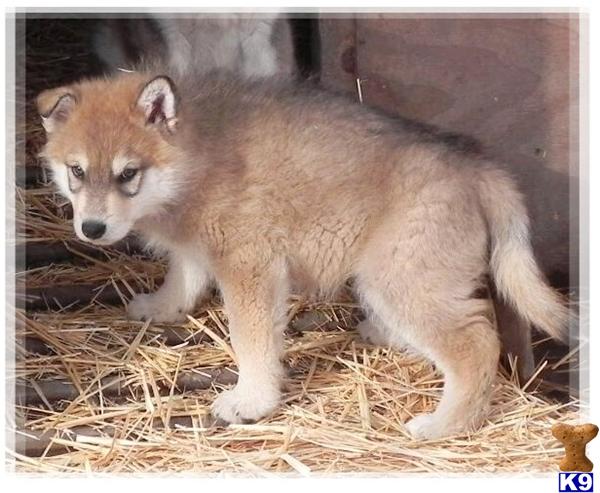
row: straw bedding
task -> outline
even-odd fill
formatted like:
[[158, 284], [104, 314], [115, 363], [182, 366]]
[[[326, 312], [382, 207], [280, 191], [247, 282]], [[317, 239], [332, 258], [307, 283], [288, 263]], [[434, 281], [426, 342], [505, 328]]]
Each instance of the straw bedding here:
[[[572, 399], [560, 402], [547, 397], [539, 377], [520, 384], [514, 371], [499, 369], [489, 420], [472, 436], [455, 436], [443, 441], [416, 441], [409, 437], [402, 424], [413, 415], [433, 410], [441, 394], [442, 376], [425, 360], [409, 352], [374, 347], [361, 341], [355, 329], [361, 313], [347, 292], [334, 303], [313, 303], [300, 299], [290, 299], [290, 328], [286, 343], [286, 363], [289, 368], [284, 403], [274, 415], [253, 424], [224, 427], [210, 419], [210, 405], [219, 391], [235, 382], [235, 360], [228, 337], [227, 320], [217, 295], [205, 303], [183, 324], [172, 326], [126, 321], [123, 305], [134, 292], [155, 290], [164, 274], [164, 264], [139, 253], [131, 254], [106, 249], [92, 256], [74, 238], [67, 204], [46, 185], [35, 189], [17, 188], [17, 217], [20, 230], [19, 243], [67, 242], [73, 253], [72, 261], [31, 268], [18, 274], [17, 284], [22, 299], [26, 289], [60, 285], [73, 286], [93, 284], [98, 287], [98, 297], [87, 304], [35, 311], [18, 310], [16, 330], [17, 340], [17, 449], [9, 459], [21, 472], [176, 472], [268, 474], [432, 472], [437, 473], [554, 471], [563, 448], [549, 433], [553, 423], [579, 420], [578, 403]], [[36, 165], [35, 152], [44, 138], [33, 116], [26, 124], [28, 165]], [[122, 302], [112, 305], [103, 303], [100, 293], [110, 287]], [[568, 369], [569, 357], [559, 363]]]

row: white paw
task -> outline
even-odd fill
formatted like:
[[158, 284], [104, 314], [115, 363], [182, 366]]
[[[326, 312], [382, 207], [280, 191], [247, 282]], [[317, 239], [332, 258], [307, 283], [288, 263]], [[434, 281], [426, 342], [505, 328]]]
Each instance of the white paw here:
[[473, 429], [472, 424], [453, 420], [451, 423], [448, 419], [442, 418], [436, 413], [427, 413], [416, 416], [404, 425], [414, 439], [433, 440], [445, 438], [456, 435], [470, 433]]
[[427, 413], [416, 416], [404, 425], [414, 439], [431, 440], [442, 438], [451, 435], [453, 430], [440, 422], [439, 417], [432, 413]]
[[237, 386], [232, 389], [221, 392], [213, 403], [212, 410], [213, 415], [229, 423], [243, 423], [256, 421], [268, 415], [277, 408], [280, 401], [280, 392], [276, 390], [268, 390], [265, 392], [261, 389], [245, 389]]
[[139, 294], [135, 295], [127, 307], [127, 312], [130, 318], [137, 320], [147, 320], [151, 318], [154, 322], [181, 322], [186, 320], [187, 311], [182, 307], [178, 306], [177, 302], [158, 293], [151, 294]]

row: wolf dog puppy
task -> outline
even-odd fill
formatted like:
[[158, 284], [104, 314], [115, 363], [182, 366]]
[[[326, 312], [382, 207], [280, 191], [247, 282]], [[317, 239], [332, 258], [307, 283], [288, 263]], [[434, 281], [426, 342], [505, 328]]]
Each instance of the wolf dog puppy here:
[[170, 266], [164, 284], [155, 294], [138, 294], [127, 307], [130, 317], [166, 322], [182, 321], [214, 280], [222, 293], [239, 370], [238, 385], [220, 394], [213, 406], [214, 415], [232, 423], [258, 419], [271, 413], [280, 401], [282, 340], [286, 321], [286, 301], [291, 289], [301, 287], [330, 297], [349, 278], [372, 323], [362, 325], [376, 341], [397, 346], [405, 342], [432, 360], [445, 376], [443, 395], [435, 412], [414, 417], [406, 426], [415, 437], [434, 438], [475, 429], [484, 419], [499, 359], [499, 341], [488, 315], [490, 302], [473, 297], [489, 271], [499, 292], [523, 317], [556, 338], [563, 338], [570, 314], [559, 296], [545, 283], [533, 257], [528, 235], [528, 215], [512, 180], [490, 162], [450, 148], [396, 120], [331, 93], [273, 82], [254, 83], [216, 78], [174, 80], [147, 70], [108, 79], [90, 80], [41, 93], [37, 102], [49, 139], [42, 152], [62, 193], [73, 202], [75, 231], [79, 239], [105, 245], [121, 240], [131, 231], [138, 231], [149, 243], [168, 252]]

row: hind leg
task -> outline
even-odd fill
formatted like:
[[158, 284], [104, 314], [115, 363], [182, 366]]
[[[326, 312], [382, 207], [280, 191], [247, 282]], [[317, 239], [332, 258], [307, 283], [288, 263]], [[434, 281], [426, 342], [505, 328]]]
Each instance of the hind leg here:
[[416, 438], [435, 439], [454, 434], [474, 431], [481, 425], [487, 414], [499, 355], [499, 345], [494, 331], [490, 323], [481, 317], [481, 321], [471, 320], [465, 326], [453, 329], [442, 334], [422, 334], [414, 339], [416, 345], [420, 345], [423, 352], [429, 356], [444, 375], [444, 387], [442, 399], [433, 413], [416, 416], [406, 424], [408, 430]]
[[454, 301], [451, 308], [444, 302], [414, 297], [399, 303], [381, 296], [378, 288], [362, 286], [362, 297], [372, 306], [377, 306], [377, 313], [385, 322], [401, 334], [401, 340], [406, 340], [410, 346], [428, 357], [444, 375], [444, 388], [441, 400], [434, 413], [417, 416], [407, 423], [407, 428], [415, 438], [435, 439], [457, 433], [473, 431], [481, 424], [486, 414], [496, 372], [499, 355], [499, 344], [494, 328], [485, 315], [488, 304], [479, 300]]
[[487, 269], [487, 237], [484, 221], [474, 213], [475, 205], [465, 200], [465, 196], [454, 197], [452, 187], [445, 187], [428, 196], [423, 195], [419, 204], [390, 215], [373, 234], [357, 267], [356, 284], [361, 300], [385, 323], [391, 341], [402, 338], [412, 347], [430, 359], [444, 375], [444, 387], [441, 400], [433, 413], [416, 417], [406, 425], [414, 437], [432, 439], [473, 430], [481, 424], [486, 414], [499, 359], [499, 342], [494, 328], [489, 318], [491, 307], [489, 300], [472, 299], [473, 294]]
[[535, 370], [535, 363], [531, 338], [531, 327], [529, 323], [520, 316], [512, 306], [495, 293], [493, 298], [496, 311], [497, 325], [504, 351], [507, 355], [511, 355], [517, 357], [517, 370], [522, 383], [526, 382], [533, 374]]

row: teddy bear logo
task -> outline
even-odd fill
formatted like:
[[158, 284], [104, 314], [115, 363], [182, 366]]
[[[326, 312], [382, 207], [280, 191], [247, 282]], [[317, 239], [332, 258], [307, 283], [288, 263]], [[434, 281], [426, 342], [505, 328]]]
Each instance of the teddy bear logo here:
[[565, 451], [565, 455], [559, 463], [560, 470], [566, 472], [570, 471], [585, 472], [591, 472], [593, 468], [593, 463], [586, 455], [586, 445], [597, 435], [599, 430], [598, 426], [589, 423], [580, 425], [556, 424], [552, 427], [552, 435], [563, 444]]

